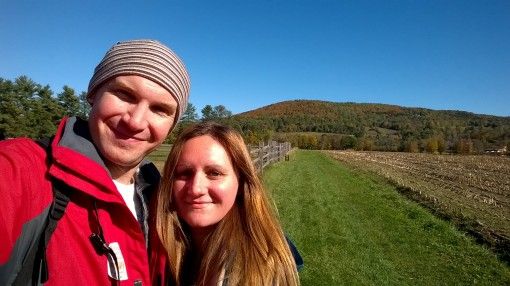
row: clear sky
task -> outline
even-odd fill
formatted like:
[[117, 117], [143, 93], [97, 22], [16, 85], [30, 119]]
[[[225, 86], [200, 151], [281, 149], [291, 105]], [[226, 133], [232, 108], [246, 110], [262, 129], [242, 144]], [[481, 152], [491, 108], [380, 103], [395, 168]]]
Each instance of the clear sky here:
[[68, 85], [78, 92], [85, 91], [94, 68], [109, 47], [119, 40], [153, 38], [167, 44], [183, 59], [189, 70], [192, 82], [190, 101], [200, 110], [207, 104], [224, 105], [235, 114], [285, 100], [313, 99], [337, 102], [380, 103], [444, 110], [461, 110], [483, 114], [510, 116], [510, 1], [429, 0], [385, 1], [297, 0], [237, 0], [97, 1], [52, 1], [0, 0], [0, 77], [12, 80], [21, 75], [27, 75], [37, 83], [50, 85], [55, 94], [61, 92], [64, 85]]

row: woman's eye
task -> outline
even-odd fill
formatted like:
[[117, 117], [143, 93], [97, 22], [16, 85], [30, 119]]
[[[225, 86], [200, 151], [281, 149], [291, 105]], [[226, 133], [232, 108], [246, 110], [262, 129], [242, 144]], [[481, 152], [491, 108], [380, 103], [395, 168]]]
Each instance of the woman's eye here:
[[192, 177], [192, 171], [190, 170], [182, 170], [180, 171], [176, 171], [176, 175], [175, 176], [176, 178], [181, 180], [189, 178], [191, 175]]
[[222, 174], [221, 172], [214, 170], [208, 172], [208, 176], [213, 177], [211, 178], [216, 178], [221, 176]]

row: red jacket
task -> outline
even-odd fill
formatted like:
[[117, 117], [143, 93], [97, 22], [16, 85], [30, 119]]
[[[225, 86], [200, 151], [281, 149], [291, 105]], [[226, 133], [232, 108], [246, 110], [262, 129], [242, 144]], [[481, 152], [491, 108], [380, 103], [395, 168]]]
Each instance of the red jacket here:
[[[64, 119], [59, 127], [52, 144], [52, 164], [48, 171], [46, 160], [46, 151], [30, 139], [11, 139], [0, 142], [0, 277], [20, 263], [20, 249], [38, 228], [42, 227], [41, 221], [46, 217], [53, 195], [49, 177], [57, 178], [73, 188], [69, 196], [70, 201], [48, 244], [47, 253], [49, 276], [48, 285], [149, 285], [165, 279], [164, 267], [166, 256], [160, 245], [156, 235], [148, 231], [152, 226], [147, 219], [151, 210], [148, 205], [159, 179], [159, 174], [153, 164], [143, 165], [138, 173], [135, 183], [139, 200], [138, 209], [140, 214], [137, 222], [114, 185], [109, 173], [91, 141], [86, 122], [76, 118]], [[126, 267], [120, 266], [122, 274], [126, 274], [127, 278], [118, 282], [109, 277], [107, 267], [107, 256], [97, 253], [89, 239], [90, 234], [98, 232], [100, 226], [107, 244], [118, 243]], [[151, 265], [149, 266], [148, 248], [151, 249]]]

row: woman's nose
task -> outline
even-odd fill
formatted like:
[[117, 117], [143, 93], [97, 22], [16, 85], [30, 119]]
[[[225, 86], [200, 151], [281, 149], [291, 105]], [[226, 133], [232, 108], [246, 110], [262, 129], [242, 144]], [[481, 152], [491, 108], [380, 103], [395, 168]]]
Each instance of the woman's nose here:
[[206, 177], [202, 174], [198, 173], [196, 173], [193, 177], [191, 182], [190, 183], [189, 192], [193, 195], [197, 196], [204, 195], [207, 191], [207, 181]]

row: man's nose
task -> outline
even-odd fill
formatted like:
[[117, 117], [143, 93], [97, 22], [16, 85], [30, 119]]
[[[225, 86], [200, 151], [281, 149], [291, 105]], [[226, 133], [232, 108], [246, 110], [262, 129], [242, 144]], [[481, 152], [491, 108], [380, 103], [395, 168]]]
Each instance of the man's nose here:
[[148, 107], [147, 105], [142, 103], [138, 103], [138, 104], [131, 106], [128, 111], [123, 117], [123, 119], [129, 128], [133, 130], [142, 130], [146, 128], [147, 128], [148, 124], [147, 116], [148, 112]]

